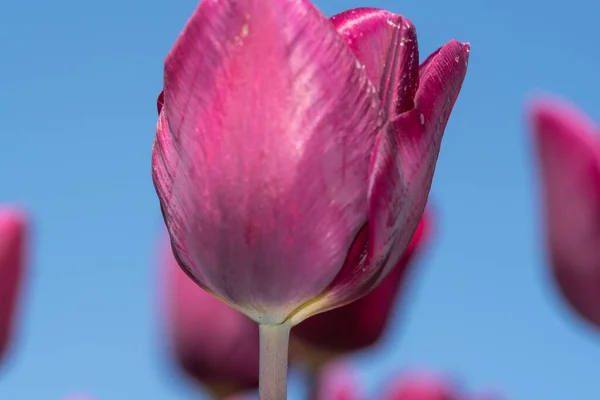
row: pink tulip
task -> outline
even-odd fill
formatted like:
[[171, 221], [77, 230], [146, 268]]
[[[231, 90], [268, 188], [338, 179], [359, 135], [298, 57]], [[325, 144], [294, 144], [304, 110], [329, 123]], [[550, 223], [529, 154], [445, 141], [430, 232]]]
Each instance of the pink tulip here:
[[432, 221], [431, 213], [425, 212], [409, 245], [397, 265], [381, 284], [369, 294], [354, 302], [340, 308], [316, 315], [304, 321], [292, 330], [293, 335], [304, 343], [316, 348], [336, 353], [341, 353], [360, 350], [372, 345], [380, 338], [386, 327], [389, 318], [393, 310], [397, 293], [405, 282], [413, 261], [413, 257], [417, 254], [428, 238]]
[[169, 248], [164, 265], [164, 281], [166, 285], [164, 295], [168, 332], [174, 356], [178, 364], [188, 375], [207, 387], [219, 398], [247, 389], [256, 389], [258, 385], [258, 376], [259, 348], [258, 329], [255, 323], [243, 314], [227, 305], [198, 287], [178, 266]]
[[178, 262], [198, 284], [262, 324], [298, 323], [308, 316], [352, 302], [376, 287], [399, 260], [415, 230], [425, 207], [444, 130], [466, 73], [470, 45], [452, 41], [439, 49], [420, 66], [415, 29], [409, 20], [381, 9], [352, 9], [328, 20], [307, 0], [203, 0], [192, 16], [165, 61], [164, 94], [153, 151], [153, 179]]
[[413, 374], [402, 376], [389, 387], [384, 399], [387, 400], [486, 400], [501, 400], [500, 396], [491, 393], [471, 395], [465, 394], [461, 388], [455, 383], [450, 380], [446, 379], [430, 374], [421, 374], [411, 373]]
[[333, 362], [326, 365], [322, 370], [317, 383], [316, 393], [311, 398], [311, 400], [362, 400], [360, 387], [357, 384], [357, 380], [353, 370], [349, 363], [341, 362]]
[[[454, 400], [477, 399], [500, 399], [490, 395], [468, 396], [452, 381], [432, 374], [418, 373], [413, 373], [401, 375], [389, 383], [381, 385], [387, 388], [382, 393], [368, 398], [381, 400]], [[357, 380], [348, 364], [336, 362], [326, 366], [319, 377], [317, 394], [313, 400], [364, 400], [368, 397], [362, 395]]]
[[419, 374], [411, 374], [413, 375], [404, 376], [396, 382], [391, 385], [384, 397], [387, 400], [459, 400], [463, 398], [458, 389], [452, 382], [431, 375]]
[[572, 105], [558, 100], [541, 100], [534, 105], [531, 111], [534, 138], [537, 149], [541, 171], [543, 188], [543, 198], [545, 209], [547, 239], [553, 271], [558, 285], [565, 297], [580, 315], [600, 328], [600, 131], [599, 127]]
[[26, 233], [27, 223], [26, 218], [22, 212], [14, 209], [5, 208], [0, 210], [0, 358], [4, 355], [8, 347], [15, 317], [20, 286], [25, 265], [26, 249]]

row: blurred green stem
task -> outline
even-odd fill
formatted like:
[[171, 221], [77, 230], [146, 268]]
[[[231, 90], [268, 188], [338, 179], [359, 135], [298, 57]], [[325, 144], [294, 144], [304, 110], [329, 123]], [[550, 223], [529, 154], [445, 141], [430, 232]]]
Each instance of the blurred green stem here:
[[287, 400], [287, 385], [288, 351], [291, 325], [287, 323], [277, 325], [259, 324], [260, 340], [260, 363], [259, 386], [259, 400]]

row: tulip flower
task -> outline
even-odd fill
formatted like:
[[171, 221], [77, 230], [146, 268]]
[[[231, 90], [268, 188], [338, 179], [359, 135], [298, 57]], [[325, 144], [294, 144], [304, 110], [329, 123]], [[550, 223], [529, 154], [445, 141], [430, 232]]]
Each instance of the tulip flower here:
[[381, 9], [352, 9], [328, 20], [307, 0], [202, 0], [166, 58], [163, 95], [152, 158], [153, 179], [178, 264], [203, 288], [261, 324], [261, 399], [285, 399], [287, 352], [290, 327], [312, 315], [350, 303], [374, 289], [396, 265], [414, 233], [426, 205], [444, 130], [466, 73], [470, 46], [453, 40], [438, 50], [420, 66], [415, 28], [409, 20]]
[[[394, 306], [397, 293], [405, 282], [414, 257], [424, 244], [430, 233], [431, 213], [425, 212], [409, 245], [396, 266], [380, 285], [367, 295], [356, 301], [347, 305], [309, 318], [293, 328], [292, 333], [296, 339], [318, 351], [320, 350], [339, 354], [364, 349], [374, 344], [380, 337], [384, 331]], [[310, 354], [305, 349], [304, 354]]]
[[533, 134], [541, 171], [547, 240], [553, 274], [560, 290], [576, 312], [597, 327], [600, 327], [600, 128], [573, 106], [563, 101], [544, 99], [535, 103], [531, 111]]
[[26, 239], [26, 231], [27, 223], [24, 214], [20, 211], [10, 208], [4, 208], [0, 210], [0, 358], [5, 354], [9, 344], [14, 322], [20, 286], [25, 265]]
[[198, 287], [178, 266], [169, 248], [163, 264], [165, 276], [163, 280], [165, 284], [164, 296], [167, 328], [174, 357], [181, 369], [189, 376], [206, 387], [217, 398], [224, 398], [236, 394], [240, 391], [258, 388], [259, 358], [259, 346], [258, 329], [254, 321]]

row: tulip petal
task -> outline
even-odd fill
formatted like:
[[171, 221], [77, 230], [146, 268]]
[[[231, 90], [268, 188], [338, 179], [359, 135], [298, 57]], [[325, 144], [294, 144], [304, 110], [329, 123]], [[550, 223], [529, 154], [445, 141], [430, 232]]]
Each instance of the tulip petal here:
[[159, 114], [161, 113], [164, 102], [164, 93], [162, 90], [157, 99], [157, 110]]
[[367, 244], [366, 252], [360, 248], [352, 248], [350, 255], [355, 258], [346, 262], [345, 266], [323, 296], [300, 309], [294, 317], [294, 322], [298, 323], [312, 314], [345, 305], [365, 295], [382, 281], [398, 262], [414, 233], [425, 208], [445, 127], [465, 77], [469, 53], [469, 45], [453, 40], [440, 49], [437, 55], [431, 60], [422, 74], [415, 98], [415, 107], [399, 116], [377, 140], [370, 177], [369, 194], [370, 204], [366, 238], [358, 238]]
[[426, 60], [421, 63], [419, 67], [419, 76], [421, 77], [428, 68], [430, 64], [437, 56], [442, 49], [444, 47], [440, 47], [435, 51], [428, 56]]
[[467, 69], [469, 50], [469, 45], [455, 41], [451, 41], [441, 49], [437, 56], [433, 59], [421, 77], [415, 100], [415, 108], [403, 114], [394, 121], [394, 130], [389, 130], [379, 139], [373, 161], [370, 184], [369, 241], [368, 257], [366, 264], [376, 272], [370, 285], [376, 286], [390, 271], [397, 263], [412, 237], [425, 208], [434, 173], [444, 131], [452, 109], [460, 91]]
[[398, 263], [392, 271], [380, 285], [367, 295], [345, 306], [338, 308], [310, 317], [292, 329], [292, 334], [300, 339], [304, 343], [321, 350], [337, 353], [361, 350], [376, 343], [383, 333], [396, 303], [397, 293], [402, 291], [407, 275], [411, 272], [415, 257], [420, 251], [430, 235], [432, 215], [426, 210], [409, 245]]
[[369, 224], [370, 228], [369, 241], [370, 247], [369, 252], [371, 259], [378, 263], [387, 255], [378, 283], [396, 263], [412, 237], [426, 204], [434, 173], [444, 131], [452, 110], [461, 88], [467, 70], [469, 46], [453, 40], [442, 48], [423, 73], [415, 98], [415, 108], [401, 115], [394, 123], [395, 129], [382, 136], [375, 154], [371, 175]]
[[165, 255], [163, 265], [163, 277], [161, 281], [165, 283], [165, 308], [173, 354], [180, 367], [191, 377], [222, 396], [232, 394], [242, 390], [256, 389], [258, 385], [259, 359], [259, 334], [257, 324], [246, 316], [200, 288], [179, 268], [171, 252], [171, 245]]
[[412, 22], [401, 16], [382, 9], [368, 8], [358, 8], [335, 15], [331, 19], [338, 31], [357, 58], [365, 67], [369, 78], [378, 91], [387, 119], [392, 119], [401, 113], [411, 109], [414, 105], [413, 100], [419, 83], [418, 71], [419, 59], [416, 30]]
[[0, 211], [0, 357], [5, 353], [9, 344], [17, 301], [22, 278], [25, 260], [26, 228], [26, 219], [22, 212], [11, 209], [4, 209]]
[[348, 249], [360, 227], [366, 222], [368, 172], [375, 139], [383, 124], [380, 105], [374, 89], [364, 70], [331, 24], [306, 0], [204, 0], [193, 15], [166, 60], [163, 105], [153, 152], [153, 177], [176, 255], [182, 267], [202, 285], [259, 322], [281, 323], [293, 309], [323, 291], [342, 267]]
[[600, 327], [600, 140], [598, 134], [600, 130], [597, 126], [573, 106], [561, 101], [545, 100], [536, 102], [532, 109], [533, 131], [539, 158], [543, 184], [548, 243], [554, 274], [560, 289], [576, 311], [585, 318]]

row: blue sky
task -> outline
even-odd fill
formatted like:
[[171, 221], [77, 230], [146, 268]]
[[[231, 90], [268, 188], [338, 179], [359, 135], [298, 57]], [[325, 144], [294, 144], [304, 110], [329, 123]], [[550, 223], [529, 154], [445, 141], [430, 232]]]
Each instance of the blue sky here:
[[[63, 0], [23, 0], [4, 3], [0, 17], [0, 111], [2, 124], [0, 154], [0, 201], [25, 203], [35, 221], [32, 256], [17, 337], [9, 362], [0, 371], [0, 399], [58, 399], [71, 392], [85, 391], [100, 400], [177, 400], [199, 398], [192, 386], [174, 372], [163, 347], [157, 305], [156, 250], [162, 222], [150, 175], [150, 155], [156, 120], [155, 98], [160, 90], [164, 57], [196, 4], [196, 0], [115, 0], [93, 1]], [[438, 211], [437, 231], [409, 293], [410, 299], [396, 316], [393, 329], [374, 352], [356, 357], [366, 385], [375, 391], [394, 372], [423, 366], [459, 377], [469, 390], [496, 388], [509, 400], [599, 399], [600, 333], [591, 331], [560, 302], [548, 276], [540, 224], [535, 166], [522, 109], [527, 99], [538, 92], [551, 92], [571, 99], [600, 120], [600, 55], [597, 40], [597, 18], [600, 2], [570, 0], [568, 7], [556, 0], [452, 1], [393, 2], [386, 0], [319, 0], [316, 4], [328, 15], [357, 6], [381, 7], [406, 16], [417, 25], [422, 57], [452, 38], [471, 42], [471, 58], [466, 81], [447, 129], [430, 198]]]

